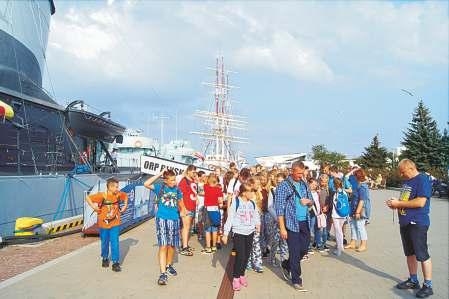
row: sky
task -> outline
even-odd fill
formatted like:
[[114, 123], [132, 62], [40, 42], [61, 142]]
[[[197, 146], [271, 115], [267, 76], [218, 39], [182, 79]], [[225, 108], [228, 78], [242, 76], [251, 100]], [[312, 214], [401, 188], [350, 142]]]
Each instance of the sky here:
[[[419, 98], [423, 100], [442, 130], [448, 124], [448, 5], [446, 1], [342, 1], [245, 2], [231, 1], [224, 2], [86, 1], [55, 1], [56, 13], [52, 18], [46, 57], [49, 70], [43, 84], [61, 104], [80, 99], [101, 111], [112, 111], [112, 118], [130, 128], [143, 129], [151, 137], [160, 138], [160, 124], [155, 116], [163, 114], [169, 117], [164, 126], [165, 140], [175, 138], [176, 130], [179, 137], [190, 140], [196, 148], [201, 149], [203, 142], [189, 132], [203, 128], [201, 121], [193, 117], [194, 111], [209, 109], [213, 98], [210, 88], [201, 83], [214, 81], [214, 72], [207, 67], [214, 67], [216, 57], [223, 56], [226, 68], [233, 71], [229, 81], [240, 88], [232, 90], [233, 113], [247, 117], [248, 129], [238, 134], [249, 139], [249, 143], [238, 147], [250, 161], [258, 156], [305, 152], [310, 152], [312, 145], [325, 144], [328, 149], [341, 152], [350, 157], [357, 157], [378, 133], [382, 144], [389, 149], [399, 146]], [[407, 94], [400, 89], [410, 90], [416, 97]]]

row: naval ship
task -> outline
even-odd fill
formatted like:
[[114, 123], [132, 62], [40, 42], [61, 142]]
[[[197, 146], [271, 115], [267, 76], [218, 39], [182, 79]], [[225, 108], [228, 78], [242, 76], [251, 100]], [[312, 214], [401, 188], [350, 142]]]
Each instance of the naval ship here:
[[94, 113], [84, 101], [76, 100], [65, 106], [60, 105], [42, 86], [42, 80], [46, 64], [46, 51], [51, 18], [55, 13], [55, 6], [53, 0], [25, 0], [19, 1], [8, 0], [0, 2], [0, 198], [2, 206], [0, 210], [0, 236], [10, 235], [14, 230], [15, 218], [23, 216], [34, 216], [50, 221], [82, 214], [84, 194], [96, 184], [100, 186], [108, 176], [117, 175], [118, 169], [108, 150], [110, 142], [120, 144], [123, 139], [124, 126], [112, 120], [110, 112]]

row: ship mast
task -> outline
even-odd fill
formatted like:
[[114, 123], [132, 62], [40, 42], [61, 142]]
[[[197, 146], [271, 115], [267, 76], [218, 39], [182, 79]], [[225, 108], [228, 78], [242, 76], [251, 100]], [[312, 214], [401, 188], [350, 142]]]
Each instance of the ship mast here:
[[194, 115], [202, 120], [208, 129], [204, 131], [196, 132], [191, 133], [199, 136], [207, 142], [203, 151], [206, 158], [205, 163], [210, 165], [227, 167], [230, 161], [239, 162], [237, 152], [235, 152], [235, 144], [242, 143], [247, 143], [247, 138], [235, 136], [233, 130], [247, 130], [247, 123], [244, 117], [238, 116], [232, 114], [232, 103], [230, 95], [231, 90], [238, 87], [229, 84], [229, 75], [230, 71], [225, 70], [224, 62], [224, 58], [216, 58], [216, 67], [211, 69], [215, 72], [215, 83], [203, 83], [204, 85], [211, 86], [214, 90], [214, 107], [212, 111], [196, 111]]

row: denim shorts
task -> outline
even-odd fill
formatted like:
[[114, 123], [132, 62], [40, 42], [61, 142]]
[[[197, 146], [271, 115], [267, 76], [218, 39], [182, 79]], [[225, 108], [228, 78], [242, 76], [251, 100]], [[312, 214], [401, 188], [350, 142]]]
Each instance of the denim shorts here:
[[206, 228], [205, 231], [205, 232], [210, 233], [214, 232], [218, 232], [218, 227], [214, 226], [210, 226]]
[[415, 224], [408, 224], [400, 227], [400, 232], [405, 256], [410, 256], [415, 255], [418, 262], [423, 262], [427, 260], [431, 257], [428, 252], [427, 239], [427, 232], [429, 227], [421, 225]]
[[195, 218], [195, 211], [191, 211], [187, 210], [186, 216], [188, 216], [194, 218]]

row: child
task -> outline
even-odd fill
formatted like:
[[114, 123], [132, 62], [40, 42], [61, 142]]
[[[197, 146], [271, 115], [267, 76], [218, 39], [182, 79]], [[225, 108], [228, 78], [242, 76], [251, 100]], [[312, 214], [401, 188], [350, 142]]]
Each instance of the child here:
[[249, 286], [244, 275], [246, 266], [251, 252], [254, 234], [256, 232], [260, 233], [260, 216], [254, 203], [251, 199], [254, 195], [251, 185], [247, 183], [242, 183], [239, 189], [239, 195], [232, 203], [228, 212], [228, 218], [224, 227], [223, 244], [227, 244], [229, 232], [232, 230], [234, 234], [234, 247], [236, 254], [234, 262], [233, 277], [233, 289], [236, 291], [240, 290], [241, 286]]
[[[182, 200], [183, 196], [181, 191], [176, 185], [176, 175], [172, 170], [168, 170], [148, 179], [144, 184], [145, 187], [154, 191], [157, 195], [156, 204], [156, 231], [159, 249], [159, 253], [160, 275], [158, 281], [158, 285], [166, 285], [168, 280], [168, 275], [176, 276], [177, 273], [173, 266], [173, 258], [175, 249], [179, 244], [180, 215], [185, 218], [186, 212], [185, 207]], [[163, 183], [154, 184], [162, 175], [163, 177]]]
[[261, 248], [264, 241], [262, 233], [263, 232], [262, 211], [262, 204], [263, 196], [261, 190], [262, 189], [259, 176], [254, 176], [248, 180], [248, 184], [249, 183], [253, 189], [254, 193], [252, 200], [254, 201], [256, 209], [258, 212], [260, 218], [261, 216], [260, 222], [261, 226], [260, 228], [260, 232], [257, 232], [254, 234], [252, 250], [250, 256], [247, 267], [247, 269], [252, 269], [258, 273], [263, 273], [264, 270], [262, 264], [263, 263], [262, 258], [262, 252]]
[[197, 231], [198, 241], [200, 241], [203, 239], [204, 231], [203, 223], [204, 221], [203, 217], [204, 213], [203, 214], [204, 206], [204, 187], [205, 181], [207, 178], [204, 171], [200, 171], [197, 173], [198, 179], [198, 184], [197, 182], [198, 190], [197, 188], [198, 194], [198, 201], [196, 215], [195, 221], [197, 225]]
[[185, 171], [182, 178], [179, 182], [178, 187], [181, 191], [183, 195], [183, 202], [185, 206], [186, 210], [186, 217], [182, 217], [182, 248], [179, 254], [187, 256], [193, 256], [194, 248], [189, 246], [190, 232], [193, 221], [195, 218], [195, 214], [197, 202], [197, 185], [195, 181], [196, 173], [196, 167], [193, 165], [189, 165]]
[[336, 192], [334, 194], [332, 202], [333, 202], [332, 211], [332, 217], [335, 234], [336, 239], [337, 247], [333, 254], [339, 257], [344, 250], [343, 243], [344, 234], [343, 236], [343, 225], [347, 217], [339, 215], [336, 208], [338, 195], [341, 193], [347, 196], [346, 192], [343, 189], [343, 181], [339, 178], [334, 178], [334, 184]]
[[219, 209], [223, 202], [223, 193], [221, 187], [218, 183], [218, 177], [214, 174], [210, 174], [207, 180], [207, 184], [204, 185], [204, 204], [206, 211], [207, 216], [202, 220], [205, 220], [204, 225], [206, 233], [206, 248], [201, 251], [203, 253], [208, 254], [216, 252], [217, 236], [218, 228], [221, 222], [221, 215]]
[[[109, 245], [111, 249], [112, 270], [115, 272], [120, 272], [121, 268], [119, 262], [120, 255], [119, 250], [120, 217], [121, 213], [125, 212], [127, 208], [128, 198], [126, 193], [119, 191], [119, 186], [117, 178], [109, 178], [106, 183], [107, 188], [106, 192], [101, 192], [87, 196], [86, 200], [89, 205], [98, 215], [98, 226], [100, 229], [101, 249], [102, 267], [109, 267]], [[120, 200], [124, 202], [123, 206], [120, 210], [119, 205]]]

